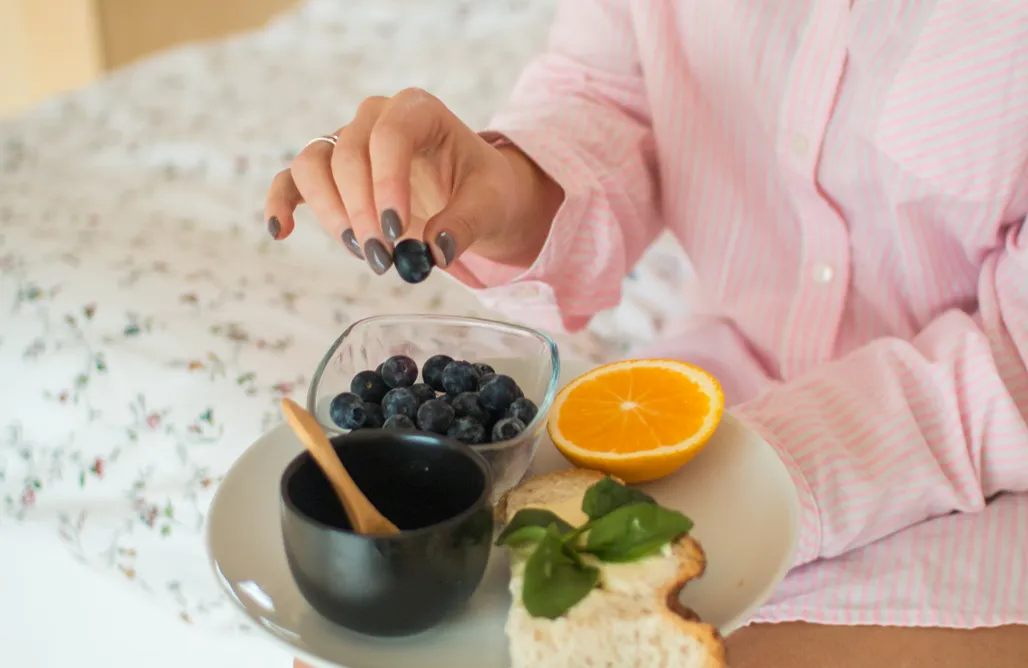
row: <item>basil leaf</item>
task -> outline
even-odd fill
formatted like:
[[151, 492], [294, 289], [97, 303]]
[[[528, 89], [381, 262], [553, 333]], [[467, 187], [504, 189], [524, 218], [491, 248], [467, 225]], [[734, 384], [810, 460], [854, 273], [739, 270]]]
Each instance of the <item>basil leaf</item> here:
[[610, 563], [625, 563], [634, 561], [659, 554], [662, 548], [670, 542], [662, 537], [644, 541], [640, 541], [629, 547], [625, 548], [617, 546], [593, 554], [602, 561]]
[[595, 587], [599, 578], [599, 570], [595, 567], [586, 565], [570, 556], [555, 528], [550, 528], [525, 565], [522, 594], [523, 603], [530, 616], [557, 619], [589, 594]]
[[[528, 540], [541, 540], [542, 535], [535, 532], [520, 530], [531, 527], [537, 527], [544, 530], [553, 524], [561, 535], [573, 531], [573, 527], [554, 513], [543, 509], [527, 508], [518, 511], [507, 524], [496, 539], [495, 545], [500, 546], [506, 544], [523, 544]], [[518, 534], [514, 540], [521, 542], [511, 543], [511, 537], [516, 533]]]
[[652, 503], [638, 503], [633, 505], [623, 506], [595, 521], [591, 525], [584, 550], [604, 561], [615, 562], [631, 561], [658, 552], [662, 546], [691, 530], [693, 523], [689, 518], [679, 512], [667, 509]]
[[[547, 534], [546, 529], [541, 526], [531, 525], [529, 526], [523, 526], [517, 529], [501, 534], [503, 543], [511, 547], [519, 547], [533, 543], [537, 543], [543, 540]], [[500, 545], [499, 538], [497, 544]]]
[[562, 553], [576, 565], [582, 567], [587, 567], [587, 565], [574, 545], [568, 543], [567, 540], [562, 540]]
[[619, 508], [624, 506], [641, 503], [655, 504], [656, 503], [651, 497], [636, 489], [623, 486], [610, 477], [606, 477], [589, 488], [583, 498], [582, 511], [592, 520], [602, 517]]

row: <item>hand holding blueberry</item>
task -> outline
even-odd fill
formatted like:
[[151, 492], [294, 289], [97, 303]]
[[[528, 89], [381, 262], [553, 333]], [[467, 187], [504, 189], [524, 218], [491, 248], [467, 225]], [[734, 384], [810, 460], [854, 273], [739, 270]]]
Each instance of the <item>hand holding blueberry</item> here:
[[307, 204], [324, 230], [381, 276], [394, 265], [402, 279], [414, 283], [426, 280], [433, 266], [447, 268], [471, 246], [484, 257], [513, 266], [528, 267], [540, 252], [564, 195], [560, 187], [514, 145], [495, 146], [467, 126], [439, 100], [421, 89], [407, 89], [392, 97], [369, 97], [359, 106], [354, 119], [334, 132], [335, 141], [315, 141], [306, 146], [287, 168], [274, 177], [264, 210], [268, 231], [275, 240], [287, 239], [295, 228], [294, 211], [301, 204]]

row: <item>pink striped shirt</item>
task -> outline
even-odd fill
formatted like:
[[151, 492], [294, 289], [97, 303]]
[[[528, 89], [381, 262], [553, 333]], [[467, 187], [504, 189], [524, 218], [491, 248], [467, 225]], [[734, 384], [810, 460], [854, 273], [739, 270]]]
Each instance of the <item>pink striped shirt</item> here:
[[659, 232], [669, 228], [688, 253], [705, 303], [682, 302], [694, 313], [659, 350], [702, 364], [721, 377], [735, 410], [780, 450], [802, 498], [803, 534], [797, 566], [756, 620], [972, 627], [1028, 622], [1028, 143], [1028, 4], [1020, 0], [793, 0], [761, 3], [754, 0], [568, 0], [559, 9], [549, 50], [530, 65], [493, 127], [519, 146], [564, 187], [566, 197], [540, 258], [523, 274], [470, 255], [453, 271], [488, 303], [541, 326], [574, 330], [619, 301], [622, 279]]

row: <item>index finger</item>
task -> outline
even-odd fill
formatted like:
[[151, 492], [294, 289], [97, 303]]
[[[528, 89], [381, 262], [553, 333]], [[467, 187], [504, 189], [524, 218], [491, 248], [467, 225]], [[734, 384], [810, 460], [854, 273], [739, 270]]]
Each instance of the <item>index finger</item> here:
[[437, 98], [420, 89], [408, 89], [392, 97], [371, 130], [368, 147], [375, 203], [385, 237], [394, 242], [409, 228], [411, 221], [411, 166], [416, 153], [439, 147], [449, 135], [454, 122], [460, 123]]

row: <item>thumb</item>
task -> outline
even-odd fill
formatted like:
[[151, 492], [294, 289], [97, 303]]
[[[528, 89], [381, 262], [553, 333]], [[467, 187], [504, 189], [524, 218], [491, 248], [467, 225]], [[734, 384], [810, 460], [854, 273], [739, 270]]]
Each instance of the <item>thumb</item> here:
[[500, 200], [495, 194], [495, 189], [486, 184], [482, 178], [469, 178], [462, 181], [442, 210], [428, 220], [423, 230], [423, 240], [430, 246], [436, 263], [439, 267], [447, 268], [477, 240], [483, 237], [487, 230], [488, 222], [501, 213], [495, 210], [495, 203]]

